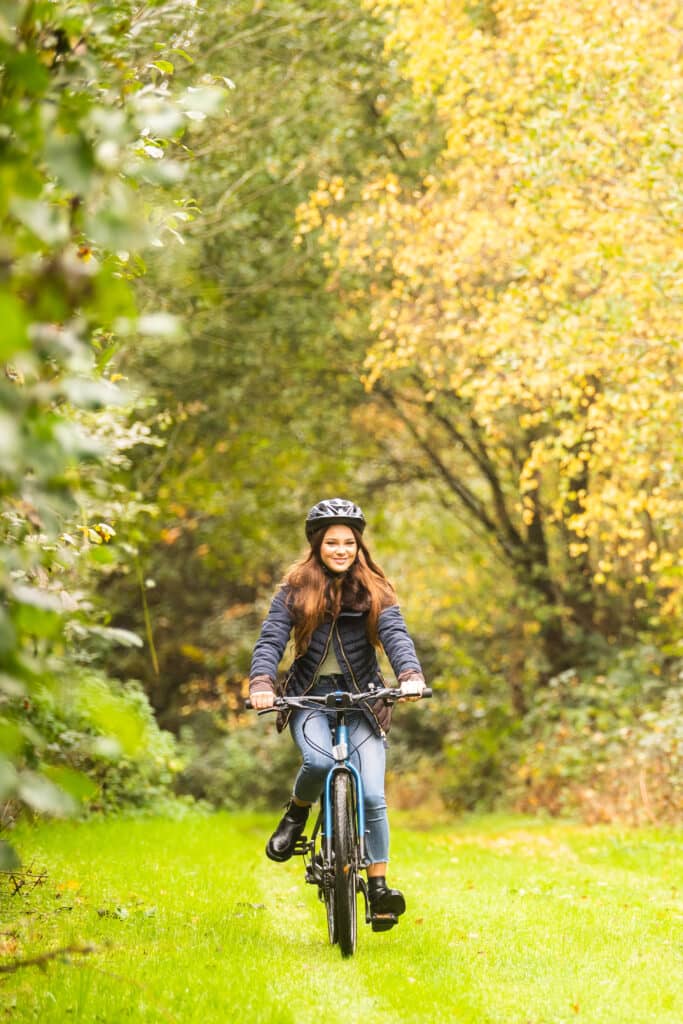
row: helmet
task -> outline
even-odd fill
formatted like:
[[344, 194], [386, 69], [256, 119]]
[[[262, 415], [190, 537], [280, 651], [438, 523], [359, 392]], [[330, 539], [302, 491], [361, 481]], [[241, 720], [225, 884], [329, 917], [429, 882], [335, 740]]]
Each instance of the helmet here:
[[352, 502], [341, 498], [334, 498], [320, 501], [310, 509], [305, 522], [306, 537], [310, 541], [318, 530], [336, 524], [352, 527], [362, 534], [366, 524], [362, 510]]

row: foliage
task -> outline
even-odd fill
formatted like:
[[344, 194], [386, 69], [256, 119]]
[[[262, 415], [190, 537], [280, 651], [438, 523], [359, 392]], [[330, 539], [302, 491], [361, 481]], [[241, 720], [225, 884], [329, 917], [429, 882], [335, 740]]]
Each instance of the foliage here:
[[[25, 739], [17, 766], [35, 779], [42, 777], [59, 786], [83, 812], [163, 807], [170, 801], [173, 782], [182, 765], [173, 735], [159, 729], [144, 692], [136, 681], [130, 680], [118, 684], [92, 669], [81, 669], [57, 691], [45, 688], [37, 689], [23, 709], [22, 724]], [[32, 805], [39, 813], [53, 810], [49, 801], [43, 807]]]
[[[681, 656], [681, 438], [680, 427], [681, 13], [672, 0], [582, 3], [310, 0], [135, 2], [22, 1], [0, 4], [0, 358], [6, 368], [0, 382], [0, 796], [65, 811], [65, 799], [36, 768], [70, 758], [100, 779], [106, 764], [88, 761], [92, 733], [113, 692], [100, 672], [140, 679], [161, 723], [178, 730], [188, 721], [186, 786], [217, 804], [279, 799], [292, 748], [238, 718], [250, 653], [273, 584], [299, 551], [304, 510], [324, 493], [348, 493], [367, 507], [371, 546], [393, 578], [427, 672], [441, 694], [428, 718], [398, 720], [392, 742], [399, 763], [412, 766], [405, 799], [436, 788], [455, 807], [489, 806], [512, 781], [518, 800], [575, 809], [581, 791], [601, 778], [619, 814], [618, 778], [641, 777], [655, 816], [677, 798], [674, 660]], [[102, 681], [89, 722], [74, 727], [69, 693], [92, 672]], [[578, 722], [595, 700], [615, 736], [608, 761]], [[128, 782], [125, 756], [106, 784], [124, 801], [148, 786], [136, 753]], [[552, 732], [557, 700], [572, 722], [566, 742]], [[623, 744], [617, 735], [623, 702], [636, 711]], [[649, 689], [651, 660], [671, 685]], [[108, 725], [123, 737], [137, 719], [133, 716]], [[210, 730], [198, 724], [197, 713], [218, 715]], [[627, 657], [634, 688], [620, 684]], [[54, 710], [37, 713], [51, 692]], [[70, 728], [82, 737], [68, 750]]]
[[275, 808], [287, 802], [299, 762], [298, 752], [287, 736], [278, 735], [274, 726], [266, 727], [263, 722], [251, 723], [219, 733], [214, 727], [207, 732], [186, 726], [180, 731], [180, 751], [185, 767], [177, 779], [176, 790], [181, 794], [188, 794], [217, 808], [231, 810]]
[[680, 639], [681, 484], [680, 467], [681, 354], [679, 332], [681, 177], [680, 7], [668, 0], [648, 4], [520, 3], [475, 4], [391, 1], [368, 4], [389, 20], [388, 52], [401, 61], [417, 95], [434, 97], [445, 140], [440, 158], [418, 186], [394, 173], [367, 179], [355, 202], [337, 202], [347, 183], [313, 191], [299, 213], [301, 237], [319, 233], [333, 269], [332, 285], [342, 288], [350, 309], [369, 298], [375, 340], [365, 358], [365, 384], [388, 405], [388, 430], [402, 423], [399, 457], [430, 473], [441, 500], [470, 523], [482, 543], [492, 544], [521, 594], [520, 627], [535, 627], [547, 667], [540, 679], [580, 662], [591, 633], [615, 642], [651, 634], [676, 654]]
[[173, 69], [145, 33], [171, 32], [175, 42], [190, 0], [156, 0], [143, 9], [130, 3], [23, 2], [0, 5], [0, 247], [1, 251], [0, 302], [3, 327], [0, 357], [6, 368], [0, 384], [0, 493], [3, 499], [0, 540], [0, 691], [3, 703], [2, 798], [21, 798], [37, 811], [64, 810], [64, 801], [47, 779], [37, 780], [18, 764], [28, 728], [17, 713], [18, 701], [31, 702], [40, 688], [70, 674], [69, 643], [88, 635], [128, 644], [138, 642], [130, 633], [110, 631], [92, 615], [88, 576], [131, 554], [108, 543], [117, 535], [111, 518], [136, 515], [136, 505], [122, 496], [126, 486], [115, 478], [125, 458], [122, 453], [151, 440], [144, 424], [127, 429], [123, 408], [119, 416], [110, 407], [130, 401], [120, 388], [121, 375], [113, 371], [112, 359], [122, 340], [169, 333], [170, 317], [137, 317], [132, 281], [145, 269], [138, 252], [148, 243], [162, 244], [172, 216], [146, 206], [144, 188], [179, 180], [184, 133], [224, 94], [211, 84], [174, 94], [166, 81]]
[[681, 662], [664, 659], [659, 651], [648, 647], [622, 651], [608, 672], [569, 671], [551, 680], [548, 689], [539, 693], [524, 723], [523, 743], [515, 761], [508, 759], [516, 781], [509, 790], [519, 807], [530, 810], [540, 806], [552, 812], [578, 814], [588, 821], [626, 820], [635, 822], [679, 820], [683, 804], [683, 733], [681, 725]]
[[[193, 67], [175, 69], [183, 80], [198, 71], [231, 79], [228, 104], [207, 126], [198, 125], [191, 141], [192, 189], [200, 215], [190, 209], [181, 247], [154, 250], [138, 290], [143, 309], [164, 297], [168, 308], [185, 322], [184, 337], [129, 347], [116, 364], [122, 373], [143, 381], [153, 401], [145, 422], [168, 443], [154, 453], [140, 450], [131, 484], [160, 514], [142, 525], [138, 542], [144, 578], [153, 582], [145, 594], [158, 665], [145, 652], [131, 651], [115, 670], [143, 678], [163, 723], [178, 728], [184, 705], [211, 697], [216, 705], [239, 696], [265, 594], [303, 546], [302, 515], [323, 493], [352, 493], [380, 511], [386, 488], [402, 475], [386, 464], [363, 414], [368, 401], [357, 372], [365, 350], [367, 323], [363, 312], [339, 331], [339, 296], [325, 288], [327, 273], [315, 245], [294, 248], [295, 210], [319, 181], [340, 174], [352, 178], [400, 163], [406, 176], [419, 180], [434, 150], [425, 112], [433, 103], [417, 104], [393, 66], [382, 59], [383, 24], [349, 0], [323, 4], [277, 0], [265, 8], [246, 0], [227, 5], [210, 0], [192, 30]], [[135, 570], [124, 565], [105, 589], [119, 625], [143, 633], [145, 613]]]

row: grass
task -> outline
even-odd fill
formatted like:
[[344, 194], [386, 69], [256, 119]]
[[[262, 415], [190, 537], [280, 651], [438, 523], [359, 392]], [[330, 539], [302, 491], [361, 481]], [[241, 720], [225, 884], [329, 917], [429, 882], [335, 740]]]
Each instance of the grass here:
[[399, 927], [381, 936], [362, 926], [356, 957], [345, 961], [327, 942], [323, 909], [312, 887], [303, 886], [301, 860], [274, 866], [261, 854], [272, 820], [262, 815], [218, 815], [173, 820], [143, 819], [58, 823], [21, 830], [15, 838], [27, 867], [48, 872], [45, 883], [12, 896], [6, 883], [0, 898], [0, 965], [70, 946], [94, 945], [95, 952], [67, 956], [0, 976], [0, 1019], [16, 1022], [111, 1024], [167, 1021], [176, 1024], [293, 1024], [298, 1021], [461, 1024], [557, 1024], [582, 1020], [591, 1024], [679, 1024], [683, 1019], [683, 851], [679, 834], [672, 830], [596, 828], [521, 819], [480, 818], [411, 832], [407, 816], [393, 815], [393, 880], [405, 890], [409, 908]]

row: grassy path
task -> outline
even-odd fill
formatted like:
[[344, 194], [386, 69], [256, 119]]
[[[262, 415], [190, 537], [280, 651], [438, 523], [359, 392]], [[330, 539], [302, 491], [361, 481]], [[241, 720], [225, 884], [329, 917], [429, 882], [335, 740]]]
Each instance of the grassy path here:
[[6, 883], [0, 897], [0, 964], [72, 945], [94, 944], [97, 951], [0, 976], [0, 1019], [18, 1022], [112, 1024], [168, 1021], [174, 1024], [294, 1024], [300, 1022], [387, 1024], [561, 1024], [582, 1020], [594, 1024], [681, 1024], [683, 1015], [683, 844], [677, 831], [648, 829], [634, 832], [512, 819], [477, 819], [416, 832], [401, 828], [400, 816], [394, 814], [392, 878], [407, 892], [408, 910], [399, 927], [382, 936], [362, 927], [357, 956], [346, 962], [327, 944], [323, 911], [312, 888], [303, 886], [300, 860], [272, 866], [261, 853], [271, 820], [260, 816], [215, 815], [178, 821], [142, 820], [60, 823], [22, 832], [18, 837], [26, 866], [48, 871], [46, 883], [11, 897]]

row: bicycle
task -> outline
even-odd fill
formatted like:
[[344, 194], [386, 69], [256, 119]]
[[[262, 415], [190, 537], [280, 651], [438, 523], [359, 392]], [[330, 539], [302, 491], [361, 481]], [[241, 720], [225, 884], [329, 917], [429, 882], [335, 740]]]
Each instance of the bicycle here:
[[[334, 734], [332, 753], [334, 760], [326, 776], [320, 800], [319, 812], [310, 838], [300, 836], [293, 853], [304, 857], [306, 883], [317, 885], [319, 899], [325, 904], [330, 944], [338, 944], [343, 957], [353, 956], [357, 943], [357, 896], [360, 891], [364, 898], [366, 924], [372, 923], [367, 885], [359, 872], [369, 864], [365, 849], [365, 817], [363, 785], [359, 770], [350, 762], [349, 733], [346, 717], [349, 712], [363, 713], [362, 706], [381, 699], [390, 705], [406, 695], [398, 688], [385, 688], [356, 694], [338, 690], [323, 696], [277, 697], [272, 707], [257, 712], [263, 714], [292, 708], [315, 711], [323, 707], [336, 711], [335, 722], [330, 726]], [[427, 698], [432, 696], [432, 690], [426, 687], [420, 696]]]

